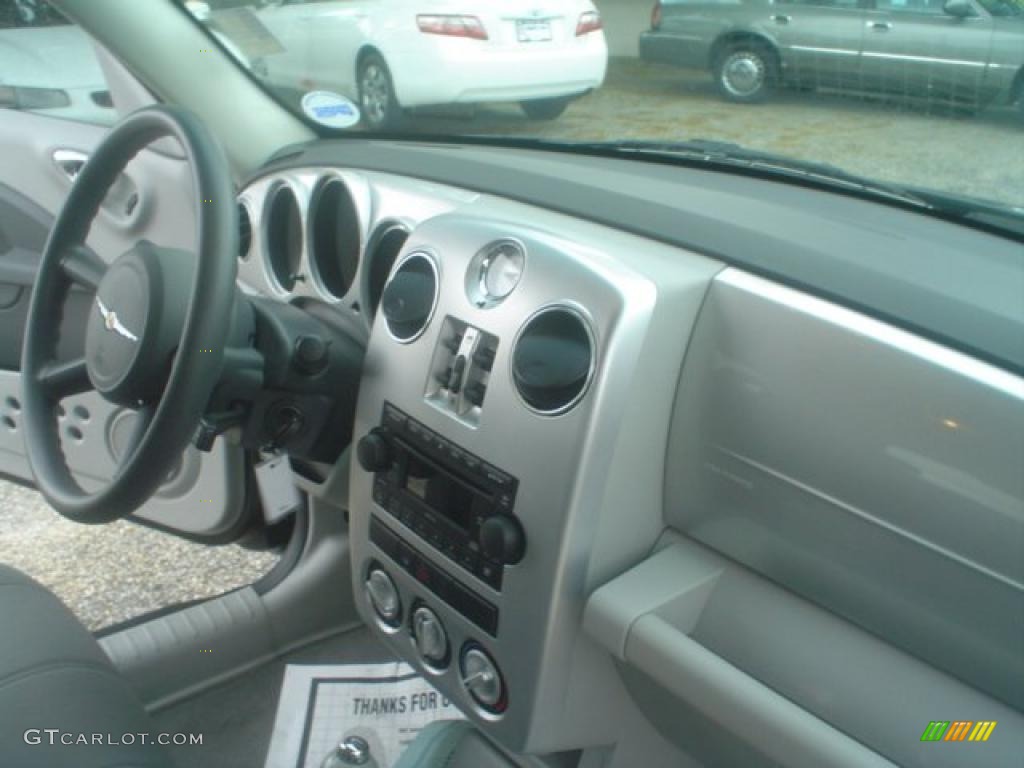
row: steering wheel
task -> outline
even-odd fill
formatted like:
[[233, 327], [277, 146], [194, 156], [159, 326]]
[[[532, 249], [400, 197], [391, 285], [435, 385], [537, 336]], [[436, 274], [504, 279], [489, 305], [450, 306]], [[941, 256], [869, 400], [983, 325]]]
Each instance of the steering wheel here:
[[[177, 107], [152, 106], [133, 113], [112, 129], [82, 168], [54, 224], [43, 252], [31, 298], [25, 331], [21, 366], [24, 436], [27, 455], [39, 489], [57, 512], [80, 523], [103, 523], [123, 517], [138, 509], [158, 489], [192, 438], [220, 376], [235, 302], [237, 215], [232, 181], [223, 149], [195, 115]], [[143, 239], [108, 266], [83, 245], [105, 196], [132, 158], [154, 140], [172, 136], [181, 144], [191, 168], [199, 237], [194, 253], [162, 248]], [[61, 448], [56, 409], [61, 398], [95, 389], [105, 400], [137, 410], [136, 422], [112, 479], [98, 490], [86, 493], [70, 472]], [[84, 357], [61, 361], [57, 354], [64, 305], [73, 284], [94, 294], [86, 323]]]

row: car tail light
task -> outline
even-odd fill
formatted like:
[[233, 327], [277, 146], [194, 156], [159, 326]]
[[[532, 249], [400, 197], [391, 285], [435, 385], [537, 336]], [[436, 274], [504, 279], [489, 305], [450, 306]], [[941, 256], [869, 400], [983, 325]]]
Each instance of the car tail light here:
[[580, 15], [575, 33], [577, 37], [587, 34], [591, 32], [600, 30], [604, 27], [599, 13], [595, 11], [590, 11]]
[[417, 15], [417, 22], [419, 29], [422, 33], [485, 40], [489, 39], [487, 33], [481, 21], [476, 16], [458, 15]]
[[651, 13], [651, 29], [656, 30], [660, 27], [662, 20], [662, 8], [660, 0], [656, 0]]

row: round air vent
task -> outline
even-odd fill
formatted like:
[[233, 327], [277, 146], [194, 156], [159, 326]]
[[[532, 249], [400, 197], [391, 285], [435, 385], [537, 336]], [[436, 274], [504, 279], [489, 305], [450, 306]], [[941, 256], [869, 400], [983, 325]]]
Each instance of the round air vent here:
[[390, 272], [409, 235], [408, 228], [397, 222], [385, 222], [377, 227], [370, 239], [367, 258], [368, 269], [366, 301], [367, 300], [369, 315], [373, 318], [379, 305]]
[[310, 240], [309, 245], [312, 269], [322, 289], [336, 298], [341, 298], [347, 293], [355, 277], [359, 261], [361, 238], [359, 215], [356, 205], [345, 182], [341, 178], [333, 177], [322, 182], [313, 193], [310, 208]]
[[303, 238], [301, 214], [298, 201], [291, 187], [282, 184], [268, 195], [265, 222], [266, 259], [273, 277], [282, 290], [291, 291], [294, 287], [300, 270]]
[[480, 308], [490, 308], [504, 301], [515, 289], [522, 277], [525, 269], [526, 255], [523, 246], [515, 240], [505, 239], [488, 244], [471, 260], [466, 276], [466, 286], [467, 294], [471, 302]]
[[251, 218], [247, 206], [239, 201], [237, 208], [239, 224], [239, 250], [238, 255], [243, 261], [249, 258], [252, 241], [252, 227]]
[[594, 341], [587, 322], [577, 311], [565, 306], [554, 306], [539, 311], [523, 327], [513, 347], [512, 371], [515, 387], [524, 402], [532, 409], [543, 414], [552, 415], [564, 412], [574, 406], [582, 398], [594, 370]]
[[414, 252], [403, 260], [385, 287], [381, 301], [381, 310], [390, 333], [398, 341], [406, 343], [414, 340], [423, 332], [429, 322], [437, 302], [438, 292], [438, 277], [436, 267], [432, 259], [424, 252]]

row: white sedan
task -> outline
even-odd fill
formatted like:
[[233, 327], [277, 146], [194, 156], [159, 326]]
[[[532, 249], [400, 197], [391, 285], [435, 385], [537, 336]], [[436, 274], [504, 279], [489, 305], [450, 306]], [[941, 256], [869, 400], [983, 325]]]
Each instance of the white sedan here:
[[329, 0], [321, 2], [282, 0], [258, 11], [259, 19], [285, 50], [262, 61], [263, 73], [272, 84], [306, 91], [325, 89], [358, 101], [365, 123], [372, 128], [393, 127], [406, 107], [517, 101], [531, 119], [552, 119], [561, 114], [573, 99], [603, 84], [608, 56], [600, 15], [589, 0], [443, 0], [437, 3], [412, 0]]

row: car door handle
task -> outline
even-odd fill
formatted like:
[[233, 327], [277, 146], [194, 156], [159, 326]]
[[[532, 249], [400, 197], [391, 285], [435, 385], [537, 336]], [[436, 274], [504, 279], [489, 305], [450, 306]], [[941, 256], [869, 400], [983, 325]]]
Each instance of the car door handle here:
[[[130, 219], [139, 207], [140, 195], [135, 183], [126, 174], [121, 173], [112, 185], [103, 202], [103, 206], [106, 210], [119, 219], [126, 220]], [[89, 158], [87, 154], [77, 150], [69, 149], [57, 149], [52, 154], [52, 160], [59, 171], [73, 184]]]
[[867, 22], [868, 28], [874, 31], [881, 32], [885, 32], [889, 31], [893, 28], [893, 24], [891, 22], [875, 21]]
[[791, 16], [783, 14], [775, 14], [770, 18], [776, 23], [781, 25], [785, 25], [789, 24], [792, 18]]
[[63, 149], [58, 149], [53, 152], [52, 158], [55, 165], [69, 180], [73, 182], [88, 160], [88, 155], [77, 150]]

